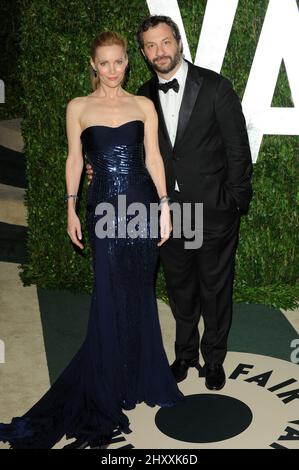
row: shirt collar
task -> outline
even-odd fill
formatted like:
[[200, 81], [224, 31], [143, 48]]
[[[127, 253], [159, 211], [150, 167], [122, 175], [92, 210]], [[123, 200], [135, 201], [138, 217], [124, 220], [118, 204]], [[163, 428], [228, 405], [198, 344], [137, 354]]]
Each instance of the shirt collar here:
[[179, 84], [182, 85], [187, 75], [188, 69], [188, 65], [187, 63], [183, 58], [182, 61], [181, 65], [174, 75], [169, 79], [167, 80], [163, 78], [158, 75], [159, 84], [160, 83], [165, 83], [170, 81], [176, 78]]

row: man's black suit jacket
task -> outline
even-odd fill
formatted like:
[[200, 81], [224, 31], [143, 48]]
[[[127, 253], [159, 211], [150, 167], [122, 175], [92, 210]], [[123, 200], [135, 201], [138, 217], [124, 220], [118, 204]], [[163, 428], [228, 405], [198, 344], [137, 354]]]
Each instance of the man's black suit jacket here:
[[[202, 202], [204, 210], [204, 222], [223, 225], [233, 218], [238, 212], [242, 213], [247, 212], [252, 195], [251, 179], [252, 171], [252, 162], [245, 120], [239, 98], [233, 89], [229, 80], [216, 72], [200, 67], [195, 66], [188, 61], [188, 70], [183, 98], [179, 114], [177, 133], [174, 148], [172, 146], [165, 123], [157, 88], [158, 79], [156, 74], [138, 90], [138, 94], [148, 97], [154, 102], [159, 118], [159, 144], [165, 167], [168, 195], [174, 199], [178, 198], [183, 202]], [[180, 193], [174, 192], [175, 178], [178, 182]]]

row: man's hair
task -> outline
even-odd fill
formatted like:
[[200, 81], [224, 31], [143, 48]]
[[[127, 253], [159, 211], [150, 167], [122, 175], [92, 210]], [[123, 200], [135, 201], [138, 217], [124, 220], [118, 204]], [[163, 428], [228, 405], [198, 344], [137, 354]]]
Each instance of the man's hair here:
[[160, 24], [160, 23], [164, 23], [168, 25], [171, 29], [174, 37], [178, 44], [181, 39], [181, 37], [179, 29], [177, 25], [170, 17], [161, 15], [151, 15], [143, 20], [138, 29], [137, 34], [137, 39], [140, 49], [144, 49], [143, 33], [156, 26]]

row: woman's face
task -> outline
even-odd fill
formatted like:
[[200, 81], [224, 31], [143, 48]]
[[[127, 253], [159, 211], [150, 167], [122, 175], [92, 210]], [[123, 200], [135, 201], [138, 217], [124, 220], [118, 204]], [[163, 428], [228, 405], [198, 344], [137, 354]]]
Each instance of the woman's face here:
[[95, 61], [91, 61], [91, 64], [95, 70], [96, 69], [102, 84], [113, 88], [119, 86], [122, 82], [128, 62], [125, 52], [122, 46], [118, 45], [112, 45], [110, 46], [103, 46], [97, 47]]

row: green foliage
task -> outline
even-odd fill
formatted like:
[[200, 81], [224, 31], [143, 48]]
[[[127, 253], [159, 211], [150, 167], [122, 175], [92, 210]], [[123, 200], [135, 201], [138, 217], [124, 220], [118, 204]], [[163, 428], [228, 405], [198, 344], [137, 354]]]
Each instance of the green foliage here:
[[[25, 284], [36, 283], [41, 287], [66, 288], [75, 291], [90, 292], [92, 284], [92, 272], [90, 262], [90, 248], [86, 239], [85, 214], [86, 179], [82, 178], [79, 216], [83, 226], [86, 248], [83, 254], [74, 249], [66, 232], [66, 210], [63, 200], [65, 189], [65, 163], [67, 155], [65, 128], [65, 108], [71, 98], [90, 93], [89, 64], [89, 46], [94, 36], [101, 30], [112, 29], [124, 35], [128, 41], [131, 72], [127, 88], [133, 93], [151, 75], [136, 45], [135, 34], [140, 20], [149, 13], [144, 0], [119, 1], [112, 3], [108, 0], [79, 0], [73, 1], [57, 0], [54, 7], [50, 0], [28, 1], [23, 0], [19, 65], [25, 113], [23, 127], [29, 186], [26, 198], [29, 215], [29, 237], [28, 242], [29, 264], [24, 266], [21, 276]], [[292, 307], [299, 298], [298, 277], [298, 201], [298, 138], [294, 136], [264, 136], [258, 161], [254, 167], [254, 196], [248, 216], [242, 218], [239, 246], [236, 261], [235, 301], [264, 303], [276, 307]], [[268, 0], [240, 0], [221, 73], [232, 80], [237, 93], [242, 98], [267, 7]], [[179, 3], [192, 55], [194, 59], [206, 3], [198, 0], [180, 0]], [[273, 106], [292, 106], [285, 69], [282, 65]], [[161, 270], [158, 277], [157, 292], [159, 297], [166, 299], [164, 280]]]
[[5, 87], [5, 103], [0, 103], [0, 120], [9, 119], [21, 116], [24, 110], [21, 100], [22, 92], [19, 63], [20, 59], [20, 21], [19, 0], [11, 0], [6, 2], [1, 2], [0, 29], [0, 42], [1, 46], [0, 63], [0, 79], [3, 80]]

